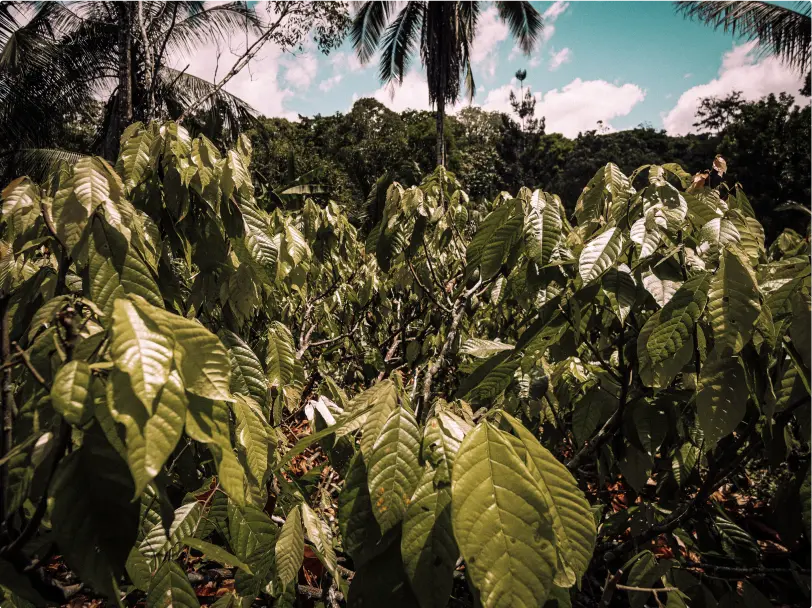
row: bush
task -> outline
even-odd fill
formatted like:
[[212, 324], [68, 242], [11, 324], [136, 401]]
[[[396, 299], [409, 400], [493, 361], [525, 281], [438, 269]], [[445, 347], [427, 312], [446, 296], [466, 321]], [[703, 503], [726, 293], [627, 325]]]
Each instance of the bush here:
[[390, 186], [380, 222], [363, 237], [335, 203], [266, 212], [257, 206], [249, 173], [252, 151], [246, 137], [224, 154], [174, 123], [134, 125], [125, 132], [116, 168], [90, 156], [54, 172], [43, 185], [21, 177], [3, 189], [0, 289], [3, 416], [0, 582], [4, 607], [64, 603], [66, 586], [44, 567], [62, 561], [90, 593], [153, 606], [196, 606], [221, 564], [234, 579], [216, 605], [296, 605], [298, 596], [346, 606], [444, 606], [449, 603], [486, 606], [597, 605], [714, 605], [728, 601], [808, 603], [810, 274], [808, 239], [788, 230], [768, 247], [743, 190], [689, 176], [676, 165], [642, 167], [627, 178], [611, 163], [600, 169], [579, 197], [572, 224], [559, 198], [539, 190], [500, 195], [488, 209], [473, 207], [453, 176], [440, 168], [417, 187]]

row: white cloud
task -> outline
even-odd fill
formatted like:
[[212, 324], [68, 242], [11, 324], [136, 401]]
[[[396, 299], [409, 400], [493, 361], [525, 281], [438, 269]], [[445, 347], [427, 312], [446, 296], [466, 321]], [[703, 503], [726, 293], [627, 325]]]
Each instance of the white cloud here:
[[793, 71], [774, 57], [769, 57], [757, 62], [754, 52], [755, 43], [751, 42], [743, 45], [734, 46], [732, 50], [724, 54], [718, 77], [707, 83], [690, 88], [680, 96], [675, 106], [663, 116], [663, 124], [668, 134], [679, 135], [697, 131], [694, 126], [696, 110], [703, 98], [714, 96], [723, 96], [734, 91], [742, 91], [743, 98], [747, 100], [756, 100], [771, 93], [788, 92], [795, 95], [803, 84], [801, 78]]
[[543, 19], [547, 22], [553, 22], [569, 8], [570, 3], [567, 1], [558, 0], [551, 5], [543, 14]]
[[362, 64], [355, 53], [349, 52], [337, 52], [329, 60], [335, 71], [337, 73], [355, 72], [367, 69], [372, 66], [372, 62], [365, 64], [367, 65]]
[[561, 50], [557, 52], [553, 49], [550, 53], [550, 60], [548, 65], [549, 71], [555, 71], [562, 65], [571, 61], [572, 59], [572, 54], [571, 49], [565, 47]]
[[285, 57], [282, 62], [286, 69], [284, 77], [289, 84], [300, 91], [306, 91], [310, 86], [311, 82], [315, 79], [318, 68], [318, 61], [315, 50], [309, 50], [303, 53]]
[[[295, 94], [290, 87], [282, 86], [280, 82], [280, 70], [283, 59], [283, 52], [271, 43], [267, 43], [259, 52], [249, 65], [230, 80], [223, 88], [249, 104], [259, 112], [267, 116], [284, 117], [293, 120], [298, 119], [298, 114], [286, 109], [286, 101]], [[216, 73], [220, 79], [228, 72], [245, 49], [245, 38], [239, 43], [235, 43], [233, 38], [230, 48], [219, 48], [215, 43], [198, 47], [190, 57], [175, 56], [173, 62], [175, 69], [184, 69], [188, 63], [187, 73], [212, 81]], [[255, 37], [249, 37], [248, 44], [254, 43]]]
[[690, 73], [685, 73], [683, 77], [685, 79], [691, 78], [693, 75], [693, 74], [689, 72]]
[[477, 26], [477, 31], [471, 59], [472, 63], [479, 66], [487, 75], [492, 77], [496, 71], [498, 55], [496, 51], [501, 42], [508, 38], [509, 30], [508, 25], [500, 19], [496, 7], [491, 6], [480, 16]]
[[339, 84], [343, 78], [343, 74], [337, 74], [320, 82], [319, 87], [320, 90], [325, 92], [330, 90]]
[[[407, 110], [433, 110], [429, 103], [427, 82], [424, 75], [415, 69], [408, 72], [405, 76], [402, 84], [393, 86], [387, 85], [382, 86], [371, 94], [353, 96], [353, 103], [360, 97], [373, 97], [394, 111], [399, 112]], [[456, 112], [468, 105], [464, 93], [461, 100], [453, 107], [446, 107], [446, 113], [451, 114]]]
[[[551, 90], [544, 95], [537, 93], [536, 117], [545, 117], [547, 131], [561, 133], [568, 137], [575, 137], [579, 132], [596, 128], [599, 119], [611, 129], [610, 121], [615, 118], [627, 115], [635, 105], [645, 99], [645, 92], [639, 86], [632, 84], [617, 85], [601, 80], [584, 81], [578, 78], [562, 88]], [[511, 113], [509, 94], [513, 87], [509, 84], [490, 91], [483, 104], [483, 109]]]

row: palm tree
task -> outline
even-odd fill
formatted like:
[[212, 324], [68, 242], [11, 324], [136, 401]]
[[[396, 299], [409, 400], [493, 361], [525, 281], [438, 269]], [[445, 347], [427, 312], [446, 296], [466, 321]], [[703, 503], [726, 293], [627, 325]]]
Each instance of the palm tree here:
[[[473, 98], [475, 87], [471, 63], [471, 53], [475, 37], [477, 20], [481, 10], [482, 2], [432, 2], [424, 1], [407, 1], [393, 21], [388, 23], [396, 3], [385, 1], [367, 1], [362, 4], [354, 19], [351, 31], [352, 41], [359, 59], [365, 63], [369, 61], [380, 45], [382, 49], [379, 67], [379, 77], [384, 84], [401, 83], [416, 50], [419, 45], [420, 58], [426, 71], [430, 104], [435, 105], [437, 126], [436, 155], [438, 165], [445, 165], [444, 134], [445, 106], [455, 104], [459, 98], [462, 79], [464, 80], [469, 100]], [[516, 2], [495, 2], [500, 18], [508, 24], [521, 49], [528, 54], [532, 50], [543, 27], [542, 17], [528, 1]]]
[[796, 10], [770, 3], [758, 1], [705, 1], [675, 1], [677, 11], [689, 18], [695, 18], [704, 23], [735, 35], [741, 35], [752, 41], [757, 41], [760, 49], [763, 53], [776, 55], [802, 75], [808, 75], [810, 64], [810, 43], [811, 39], [810, 16], [810, 1], [796, 2]]
[[[170, 54], [191, 53], [201, 45], [220, 39], [235, 31], [257, 32], [261, 22], [246, 1], [210, 5], [201, 1], [139, 2], [46, 2], [30, 4], [19, 2], [0, 2], [0, 143], [6, 168], [25, 158], [46, 164], [52, 159], [72, 157], [69, 153], [54, 148], [66, 140], [65, 131], [71, 117], [80, 114], [96, 100], [102, 100], [102, 120], [93, 151], [115, 159], [120, 133], [132, 121], [178, 116], [190, 103], [212, 89], [213, 84], [167, 65]], [[190, 121], [192, 129], [235, 131], [252, 110], [244, 102], [220, 89]]]

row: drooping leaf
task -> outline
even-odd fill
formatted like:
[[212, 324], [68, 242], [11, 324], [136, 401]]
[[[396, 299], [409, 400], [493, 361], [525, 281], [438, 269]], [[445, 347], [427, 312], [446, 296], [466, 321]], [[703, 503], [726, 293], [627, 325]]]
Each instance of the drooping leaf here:
[[548, 264], [554, 251], [555, 247], [561, 236], [562, 222], [558, 212], [558, 205], [553, 201], [546, 200], [551, 196], [536, 190], [531, 201], [531, 210], [525, 217], [525, 239], [527, 255], [541, 266]]
[[202, 504], [195, 501], [183, 505], [175, 510], [172, 521], [167, 531], [161, 521], [157, 522], [149, 531], [139, 545], [139, 550], [144, 557], [156, 563], [167, 556], [173, 559], [179, 555], [183, 547], [184, 539], [194, 536], [200, 523], [202, 512]]
[[58, 370], [54, 378], [51, 390], [51, 401], [55, 410], [63, 416], [68, 423], [77, 426], [84, 419], [89, 417], [92, 404], [92, 392], [91, 387], [92, 373], [88, 363], [84, 361], [75, 360], [67, 363]]
[[301, 507], [297, 505], [289, 511], [275, 546], [275, 554], [277, 575], [282, 585], [286, 586], [297, 579], [298, 573], [302, 565], [304, 556], [304, 533], [300, 511]]
[[538, 441], [519, 421], [508, 414], [503, 415], [520, 441], [520, 446], [514, 446], [543, 492], [551, 519], [560, 564], [556, 573], [556, 585], [567, 587], [577, 583], [586, 571], [592, 557], [596, 534], [595, 524], [590, 506], [569, 470], [546, 449]]
[[397, 406], [397, 390], [392, 380], [384, 380], [352, 399], [348, 409], [350, 413], [358, 410], [369, 409], [369, 413], [364, 416], [360, 446], [362, 452], [369, 457], [383, 426], [390, 414]]
[[744, 370], [738, 357], [732, 356], [722, 356], [717, 352], [710, 354], [701, 371], [698, 384], [697, 403], [698, 422], [704, 434], [705, 450], [711, 450], [720, 439], [731, 433], [742, 420], [746, 411], [746, 403], [748, 391]]
[[741, 258], [732, 250], [725, 250], [720, 257], [719, 267], [710, 285], [708, 311], [713, 332], [715, 347], [720, 354], [734, 354], [739, 352], [750, 338], [754, 324], [760, 313], [761, 308], [757, 284], [752, 269], [745, 265]]
[[197, 597], [183, 569], [174, 561], [165, 561], [152, 578], [146, 600], [146, 608], [199, 608]]
[[219, 546], [193, 537], [185, 537], [181, 542], [191, 548], [199, 551], [211, 560], [227, 566], [233, 566], [241, 569], [249, 574], [252, 574], [250, 567], [238, 558]]
[[149, 313], [145, 314], [131, 301], [121, 298], [114, 301], [111, 347], [112, 358], [117, 368], [128, 374], [134, 392], [148, 410], [152, 411], [154, 401], [161, 389], [167, 381], [172, 363], [174, 342], [171, 335], [167, 335]]
[[603, 275], [601, 282], [604, 292], [609, 300], [611, 306], [621, 323], [624, 323], [636, 299], [637, 286], [633, 278], [626, 268], [621, 268], [617, 269], [611, 268]]
[[609, 228], [591, 240], [584, 246], [579, 259], [579, 273], [584, 285], [587, 285], [602, 275], [617, 259], [620, 254], [623, 243], [622, 231], [617, 228]]
[[112, 598], [114, 594], [113, 581], [123, 574], [129, 552], [136, 539], [139, 512], [137, 503], [133, 503], [134, 485], [126, 464], [109, 444], [97, 425], [84, 434], [81, 447], [60, 461], [48, 490], [49, 498], [52, 502], [51, 515], [52, 530], [60, 552], [72, 570], [96, 589]]
[[453, 469], [452, 492], [452, 517], [454, 534], [466, 564], [469, 577], [478, 591], [483, 607], [510, 606], [521, 608], [535, 608], [543, 604], [553, 586], [553, 580], [557, 562], [554, 535], [547, 505], [541, 489], [506, 437], [488, 422], [482, 422], [468, 434], [460, 447]]
[[295, 362], [295, 349], [292, 336], [288, 328], [278, 322], [273, 322], [268, 332], [268, 340], [266, 356], [266, 365], [268, 382], [272, 386], [283, 386], [290, 383], [293, 377]]
[[420, 440], [416, 421], [411, 411], [405, 406], [393, 409], [387, 418], [369, 456], [368, 475], [369, 492], [372, 502], [372, 511], [384, 534], [400, 522], [420, 478], [419, 452]]
[[302, 521], [309, 540], [313, 543], [313, 547], [322, 563], [337, 581], [341, 582], [341, 577], [338, 571], [337, 560], [333, 543], [332, 534], [328, 524], [313, 511], [306, 503], [302, 503]]
[[647, 341], [647, 347], [653, 367], [673, 356], [681, 349], [683, 345], [691, 341], [695, 326], [704, 311], [708, 298], [708, 291], [711, 281], [711, 275], [703, 272], [696, 275], [684, 283], [659, 313], [659, 320]]
[[137, 397], [126, 374], [115, 371], [110, 376], [107, 386], [107, 404], [114, 419], [125, 426], [126, 436], [127, 461], [135, 483], [135, 496], [139, 496], [150, 481], [158, 475], [180, 439], [186, 418], [187, 399], [177, 370], [173, 368], [155, 400], [153, 409], [147, 409]]

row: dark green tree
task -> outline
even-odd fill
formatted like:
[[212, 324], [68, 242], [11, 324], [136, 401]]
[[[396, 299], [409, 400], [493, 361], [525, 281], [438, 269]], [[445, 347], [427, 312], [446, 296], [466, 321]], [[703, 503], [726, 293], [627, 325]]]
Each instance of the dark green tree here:
[[[382, 82], [392, 85], [401, 82], [415, 53], [419, 49], [421, 62], [426, 69], [430, 103], [436, 106], [436, 165], [445, 165], [444, 122], [446, 106], [455, 104], [459, 99], [463, 80], [469, 97], [473, 97], [475, 89], [473, 73], [470, 59], [476, 33], [477, 20], [481, 10], [482, 2], [437, 2], [415, 1], [407, 2], [390, 24], [389, 20], [395, 8], [395, 2], [368, 1], [363, 3], [354, 20], [352, 28], [352, 41], [361, 62], [369, 62], [377, 49], [381, 48], [379, 75]], [[527, 54], [531, 51], [543, 26], [542, 18], [529, 1], [516, 2], [496, 2], [500, 17], [508, 23], [522, 50]]]

